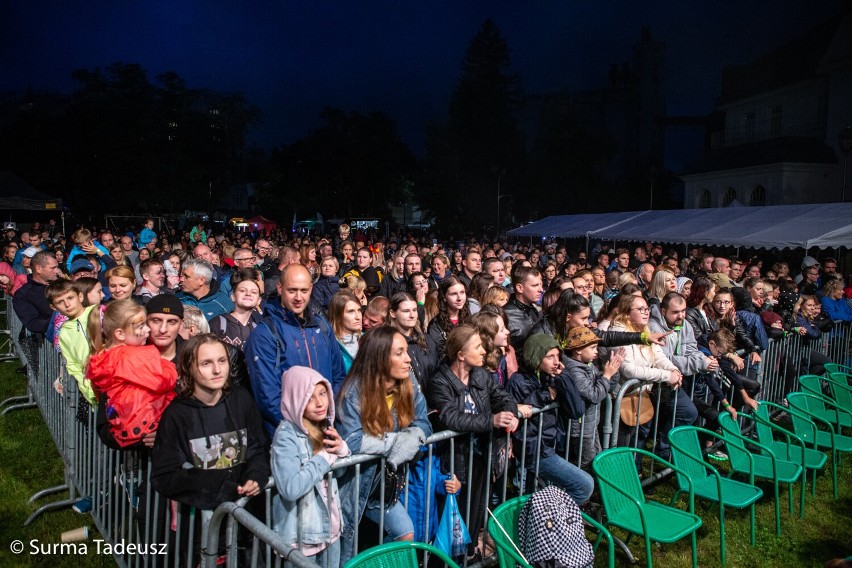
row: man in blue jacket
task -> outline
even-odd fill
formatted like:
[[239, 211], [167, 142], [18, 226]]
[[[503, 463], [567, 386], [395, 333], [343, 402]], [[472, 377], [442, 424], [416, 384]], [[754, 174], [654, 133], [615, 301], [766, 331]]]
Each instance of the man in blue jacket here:
[[233, 310], [234, 306], [229, 294], [220, 287], [218, 281], [213, 278], [213, 267], [210, 263], [200, 259], [194, 258], [186, 261], [181, 268], [180, 281], [182, 290], [176, 294], [182, 304], [196, 307], [200, 309], [207, 321], [219, 315], [228, 313]]
[[264, 321], [255, 328], [246, 345], [245, 354], [253, 392], [268, 432], [272, 435], [282, 418], [280, 407], [282, 373], [293, 366], [304, 366], [312, 368], [330, 381], [335, 394], [339, 391], [345, 377], [345, 372], [341, 351], [330, 324], [324, 316], [308, 309], [311, 297], [312, 279], [309, 270], [299, 263], [284, 266], [277, 285], [281, 305], [268, 302]]

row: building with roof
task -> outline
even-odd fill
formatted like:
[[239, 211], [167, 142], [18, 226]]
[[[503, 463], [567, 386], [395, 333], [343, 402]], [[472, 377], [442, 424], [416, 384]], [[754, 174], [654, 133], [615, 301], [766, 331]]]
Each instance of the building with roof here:
[[[729, 67], [723, 70], [721, 92], [716, 108], [718, 117], [709, 135], [709, 148], [704, 157], [689, 167], [681, 176], [685, 186], [684, 208], [702, 208], [726, 206], [736, 203], [748, 206], [834, 202], [842, 199], [844, 155], [839, 145], [838, 136], [845, 127], [852, 125], [852, 2], [847, 1], [836, 16], [749, 64]], [[846, 179], [846, 194], [852, 199], [852, 180]]]

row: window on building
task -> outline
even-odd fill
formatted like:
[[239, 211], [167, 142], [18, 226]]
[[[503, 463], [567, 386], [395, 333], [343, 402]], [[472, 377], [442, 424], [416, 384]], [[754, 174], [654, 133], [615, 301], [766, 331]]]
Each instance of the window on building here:
[[754, 206], [761, 206], [765, 205], [766, 197], [765, 192], [765, 188], [761, 185], [757, 185], [752, 191], [749, 200], [749, 205]]
[[771, 116], [770, 127], [771, 135], [776, 137], [782, 135], [782, 121], [783, 113], [782, 108], [779, 104], [779, 106], [773, 106], [771, 110]]
[[742, 140], [745, 142], [749, 142], [753, 140], [755, 129], [755, 112], [747, 112], [742, 114]]
[[711, 208], [711, 195], [709, 190], [705, 189], [701, 191], [698, 197], [698, 208]]
[[728, 187], [723, 195], [722, 200], [722, 206], [727, 206], [731, 204], [736, 198], [736, 192], [734, 188]]

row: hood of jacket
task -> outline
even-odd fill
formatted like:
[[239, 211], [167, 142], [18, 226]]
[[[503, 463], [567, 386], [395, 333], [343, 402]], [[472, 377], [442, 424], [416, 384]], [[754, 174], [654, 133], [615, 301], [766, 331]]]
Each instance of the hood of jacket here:
[[334, 404], [334, 397], [331, 383], [316, 371], [308, 367], [294, 366], [282, 373], [280, 410], [283, 418], [297, 426], [303, 433], [308, 434], [302, 422], [305, 410], [317, 384], [324, 384], [328, 393], [328, 405], [327, 416], [332, 423], [335, 417]]

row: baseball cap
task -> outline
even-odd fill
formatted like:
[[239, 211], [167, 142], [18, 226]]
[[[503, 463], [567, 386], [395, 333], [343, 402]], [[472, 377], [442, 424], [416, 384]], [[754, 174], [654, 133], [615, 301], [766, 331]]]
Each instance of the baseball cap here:
[[70, 273], [73, 274], [80, 271], [93, 271], [94, 267], [91, 262], [84, 258], [78, 258], [71, 263], [70, 269]]
[[159, 313], [178, 316], [181, 320], [184, 316], [184, 307], [174, 294], [164, 293], [155, 296], [149, 300], [145, 306], [148, 315]]
[[38, 248], [40, 247], [31, 246], [24, 249], [23, 254], [23, 255], [29, 257], [27, 258], [31, 258], [35, 256], [39, 251], [40, 253], [42, 249]]

